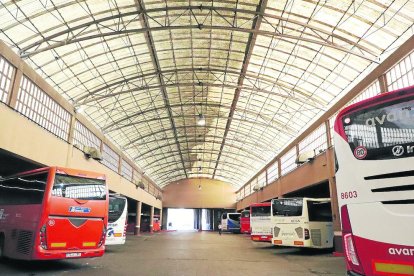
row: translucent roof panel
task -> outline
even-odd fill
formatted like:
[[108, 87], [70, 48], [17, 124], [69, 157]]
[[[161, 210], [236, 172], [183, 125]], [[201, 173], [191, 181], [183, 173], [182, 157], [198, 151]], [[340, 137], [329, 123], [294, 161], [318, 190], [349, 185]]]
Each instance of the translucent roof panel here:
[[[94, 124], [162, 187], [181, 178], [202, 177], [220, 179], [239, 187], [278, 153], [310, 123], [348, 90], [359, 76], [364, 75], [413, 34], [414, 1], [286, 1], [250, 0], [237, 1], [143, 0], [6, 1], [0, 2], [0, 38], [12, 48], [59, 92], [76, 107], [82, 106], [88, 119]], [[199, 116], [205, 120], [205, 125], [199, 125]]]

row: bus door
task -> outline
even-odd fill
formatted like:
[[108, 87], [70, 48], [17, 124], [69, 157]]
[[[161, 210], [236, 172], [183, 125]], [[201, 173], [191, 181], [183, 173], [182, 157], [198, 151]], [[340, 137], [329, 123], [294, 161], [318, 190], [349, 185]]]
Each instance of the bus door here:
[[[104, 243], [106, 232], [106, 219], [108, 211], [107, 188], [106, 190], [105, 180], [100, 179], [88, 178], [56, 173], [49, 201], [49, 215], [46, 222], [42, 225], [40, 231], [47, 238], [41, 246], [50, 250], [85, 249], [99, 248]], [[68, 253], [66, 257], [82, 257], [80, 252]]]

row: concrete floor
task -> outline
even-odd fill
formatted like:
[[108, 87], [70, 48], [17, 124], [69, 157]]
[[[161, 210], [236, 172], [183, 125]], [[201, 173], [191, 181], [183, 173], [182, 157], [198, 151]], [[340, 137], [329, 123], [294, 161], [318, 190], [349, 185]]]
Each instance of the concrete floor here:
[[0, 262], [0, 275], [192, 275], [210, 275], [214, 276], [227, 275], [259, 276], [270, 275], [279, 275], [283, 276], [292, 275], [302, 276], [307, 275], [345, 275], [345, 265], [342, 257], [333, 257], [331, 252], [324, 251], [304, 250], [293, 248], [274, 247], [267, 243], [253, 243], [248, 236], [224, 233], [221, 236], [212, 232], [165, 232], [152, 235], [134, 236], [128, 236], [126, 245], [108, 247], [107, 251], [102, 258], [39, 262], [28, 262], [12, 260], [4, 260]]

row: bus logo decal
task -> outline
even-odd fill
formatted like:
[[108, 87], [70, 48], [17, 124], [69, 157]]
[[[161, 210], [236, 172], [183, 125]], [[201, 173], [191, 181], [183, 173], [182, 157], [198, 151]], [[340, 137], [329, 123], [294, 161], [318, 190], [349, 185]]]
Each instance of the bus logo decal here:
[[390, 255], [395, 255], [414, 256], [414, 248], [389, 248], [388, 252], [389, 252]]
[[404, 154], [404, 149], [402, 145], [397, 145], [392, 148], [392, 152], [394, 156], [400, 156]]
[[355, 148], [354, 152], [354, 156], [358, 159], [364, 159], [367, 155], [367, 149], [363, 146], [359, 146]]
[[90, 213], [91, 209], [87, 207], [74, 206], [70, 206], [69, 208], [69, 212], [78, 213]]

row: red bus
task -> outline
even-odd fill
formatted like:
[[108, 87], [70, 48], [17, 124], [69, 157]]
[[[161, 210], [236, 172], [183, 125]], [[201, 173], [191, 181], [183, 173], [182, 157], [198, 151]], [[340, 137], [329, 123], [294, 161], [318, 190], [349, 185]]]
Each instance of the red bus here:
[[240, 225], [240, 232], [243, 233], [250, 234], [251, 231], [250, 226], [250, 210], [244, 210], [241, 212]]
[[0, 257], [7, 257], [16, 259], [35, 260], [95, 257], [104, 255], [106, 230], [108, 215], [108, 192], [104, 175], [102, 174], [58, 167], [48, 167], [22, 173], [9, 177], [0, 179]]

